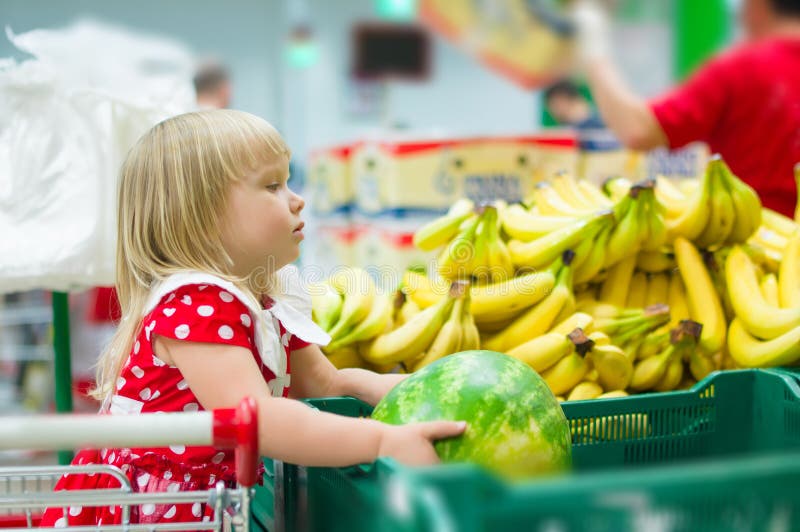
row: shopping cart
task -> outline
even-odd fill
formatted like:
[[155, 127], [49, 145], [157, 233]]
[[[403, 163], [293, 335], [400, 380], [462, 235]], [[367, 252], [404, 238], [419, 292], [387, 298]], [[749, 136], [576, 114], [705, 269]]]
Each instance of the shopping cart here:
[[[65, 527], [61, 529], [76, 532], [101, 530], [135, 532], [139, 531], [220, 530], [232, 528], [238, 531], [248, 531], [252, 490], [256, 480], [258, 459], [256, 406], [253, 398], [243, 399], [237, 408], [188, 413], [162, 413], [119, 416], [113, 415], [55, 415], [0, 418], [0, 449], [34, 449], [46, 451], [87, 447], [155, 447], [173, 445], [210, 445], [225, 449], [235, 449], [237, 488], [229, 488], [221, 481], [209, 490], [135, 493], [125, 473], [116, 467], [107, 465], [81, 465], [26, 467], [0, 467], [0, 526], [5, 531], [25, 530], [36, 527], [42, 511], [47, 507], [64, 508]], [[137, 507], [142, 510], [151, 505], [207, 503], [214, 510], [212, 519], [205, 522], [131, 523], [131, 510]], [[85, 526], [68, 525], [71, 508], [118, 506], [123, 515], [120, 525]], [[120, 488], [52, 491], [52, 487], [62, 474], [107, 474], [119, 482]]]

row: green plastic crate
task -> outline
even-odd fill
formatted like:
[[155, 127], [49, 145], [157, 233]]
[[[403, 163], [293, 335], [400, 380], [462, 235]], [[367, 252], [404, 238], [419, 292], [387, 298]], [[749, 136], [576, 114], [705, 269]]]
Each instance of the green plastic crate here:
[[[573, 474], [511, 485], [466, 464], [409, 469], [389, 459], [379, 459], [375, 464], [342, 469], [284, 467], [285, 499], [291, 502], [277, 530], [418, 531], [550, 530], [565, 531], [685, 530], [800, 530], [800, 391], [800, 374], [775, 370], [744, 370], [712, 374], [690, 390], [599, 401], [568, 402], [562, 405], [573, 430]], [[310, 401], [319, 409], [350, 416], [369, 416], [369, 406], [348, 397]]]

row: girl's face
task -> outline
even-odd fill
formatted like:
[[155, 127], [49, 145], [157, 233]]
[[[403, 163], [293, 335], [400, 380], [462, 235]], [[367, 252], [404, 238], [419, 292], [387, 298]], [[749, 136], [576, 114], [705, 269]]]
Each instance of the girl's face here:
[[270, 271], [274, 271], [294, 261], [299, 255], [299, 243], [305, 238], [302, 232], [303, 224], [300, 214], [305, 204], [304, 200], [288, 188], [287, 182], [289, 178], [288, 158], [278, 156], [273, 163], [261, 166], [233, 184], [229, 194], [227, 208], [222, 227], [222, 238], [223, 246], [234, 262], [233, 273], [245, 277], [257, 270], [267, 267]]

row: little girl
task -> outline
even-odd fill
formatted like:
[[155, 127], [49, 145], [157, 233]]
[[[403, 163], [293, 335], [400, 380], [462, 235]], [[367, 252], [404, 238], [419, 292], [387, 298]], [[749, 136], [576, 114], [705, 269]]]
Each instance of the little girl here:
[[[305, 201], [287, 187], [290, 152], [277, 132], [267, 122], [244, 112], [217, 110], [178, 115], [155, 126], [134, 145], [122, 167], [118, 211], [117, 286], [123, 316], [115, 336], [99, 362], [95, 395], [103, 401], [102, 413], [118, 415], [154, 412], [182, 412], [235, 407], [244, 396], [254, 396], [258, 405], [260, 454], [304, 466], [347, 466], [389, 456], [408, 464], [429, 464], [437, 461], [432, 441], [459, 435], [464, 429], [464, 423], [438, 422], [392, 426], [369, 420], [348, 418], [315, 411], [295, 399], [348, 394], [374, 405], [401, 379], [401, 375], [380, 375], [360, 369], [336, 370], [319, 350], [330, 338], [310, 320], [310, 301], [290, 263], [298, 258], [303, 226], [300, 216]], [[138, 491], [206, 490], [220, 480], [235, 484], [233, 453], [209, 447], [168, 447], [81, 450], [73, 464], [99, 463], [120, 466]], [[120, 507], [98, 508], [48, 509], [43, 517], [43, 526], [119, 524]], [[195, 505], [145, 505], [132, 511], [134, 523], [208, 520], [213, 510]], [[116, 483], [103, 475], [66, 475], [55, 489], [116, 488]]]

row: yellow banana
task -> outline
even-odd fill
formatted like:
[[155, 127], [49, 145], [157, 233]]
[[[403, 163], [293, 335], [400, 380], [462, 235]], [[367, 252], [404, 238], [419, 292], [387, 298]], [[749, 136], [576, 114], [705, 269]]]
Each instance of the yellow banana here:
[[740, 322], [750, 333], [759, 338], [768, 340], [779, 336], [800, 325], [800, 306], [792, 308], [780, 308], [769, 305], [762, 296], [755, 267], [748, 255], [740, 246], [734, 246], [728, 255], [725, 265], [725, 270], [729, 296], [734, 311]]
[[699, 345], [708, 353], [715, 353], [724, 346], [727, 326], [720, 298], [715, 288], [701, 256], [692, 243], [682, 237], [677, 237], [674, 242], [675, 253], [683, 283], [686, 289], [690, 318], [703, 324]]
[[499, 333], [483, 342], [483, 349], [504, 352], [548, 331], [572, 294], [568, 277], [572, 274], [569, 266], [565, 266], [561, 269], [556, 285], [548, 296], [515, 319], [511, 324]]
[[681, 277], [679, 273], [675, 273], [670, 276], [667, 299], [667, 303], [670, 309], [670, 316], [669, 329], [674, 327], [682, 320], [690, 319], [690, 314], [684, 285]]
[[524, 362], [535, 370], [540, 373], [553, 366], [560, 360], [565, 357], [573, 351], [574, 345], [569, 338], [565, 334], [553, 333], [547, 333], [522, 344], [514, 348], [509, 350], [507, 354]]
[[325, 352], [328, 359], [337, 369], [350, 368], [365, 368], [365, 361], [360, 356], [357, 350], [354, 346], [348, 346], [332, 351], [328, 350], [326, 345]]
[[465, 277], [470, 277], [476, 282], [482, 284], [489, 282], [491, 277], [489, 259], [490, 251], [489, 251], [492, 228], [492, 216], [487, 213], [483, 218], [476, 232], [472, 256], [464, 271]]
[[780, 265], [778, 281], [780, 303], [783, 308], [800, 308], [800, 228], [798, 228], [790, 238], [782, 260]]
[[588, 212], [583, 208], [577, 208], [565, 201], [549, 183], [542, 182], [537, 184], [533, 192], [534, 201], [537, 208], [543, 215], [558, 216], [567, 216], [578, 217], [585, 216]]
[[546, 216], [533, 214], [527, 210], [520, 204], [513, 204], [501, 210], [499, 214], [502, 226], [507, 235], [514, 239], [524, 242], [530, 241], [560, 229], [573, 223], [580, 218], [575, 217], [555, 216]]
[[604, 333], [599, 331], [594, 331], [588, 334], [588, 338], [593, 341], [596, 346], [601, 346], [612, 345], [610, 337]]
[[617, 176], [616, 177], [612, 177], [604, 181], [601, 188], [604, 193], [615, 203], [623, 199], [629, 192], [634, 183], [625, 178]]
[[760, 290], [765, 302], [769, 305], [775, 307], [781, 307], [780, 301], [779, 288], [777, 276], [773, 273], [768, 273], [763, 276], [759, 284]]
[[685, 194], [666, 177], [660, 175], [656, 177], [656, 184], [655, 193], [658, 200], [666, 209], [666, 213], [669, 218], [674, 218], [681, 215], [686, 207], [687, 198]]
[[630, 384], [631, 389], [637, 391], [644, 391], [653, 389], [661, 380], [666, 372], [668, 366], [672, 360], [675, 347], [671, 345], [665, 352], [642, 360], [635, 365]]
[[507, 246], [500, 236], [496, 211], [492, 217], [492, 222], [490, 226], [490, 232], [488, 236], [488, 256], [489, 276], [491, 283], [497, 283], [506, 281], [514, 277], [515, 271], [511, 256]]
[[460, 230], [456, 237], [452, 239], [439, 255], [437, 262], [437, 269], [439, 274], [444, 278], [449, 280], [467, 277], [472, 273], [471, 269], [474, 262], [476, 249], [475, 246], [477, 233], [482, 220], [482, 216], [473, 216]]
[[[484, 323], [495, 323], [512, 318], [525, 309], [537, 303], [549, 294], [555, 283], [555, 277], [552, 271], [543, 270], [524, 274], [504, 282], [470, 287], [471, 297], [470, 311], [479, 327]], [[427, 308], [441, 299], [449, 290], [449, 282], [433, 281], [427, 276], [409, 270], [404, 273], [403, 288], [411, 299], [421, 308]]]
[[645, 308], [645, 301], [648, 294], [648, 283], [646, 273], [638, 271], [632, 275], [625, 304], [624, 306], [628, 308]]
[[565, 251], [572, 248], [589, 234], [595, 235], [597, 231], [610, 222], [611, 216], [610, 211], [600, 214], [594, 214], [530, 242], [522, 242], [515, 240], [509, 241], [509, 249], [514, 264], [520, 268], [538, 268], [543, 267], [553, 262]]
[[369, 362], [375, 364], [385, 364], [396, 363], [416, 358], [427, 350], [443, 325], [454, 303], [453, 298], [449, 295], [440, 300], [437, 304], [429, 307], [413, 317], [410, 321], [388, 333], [379, 336], [362, 351], [362, 356]]
[[578, 354], [573, 352], [560, 360], [550, 368], [540, 374], [555, 395], [562, 395], [574, 388], [577, 384], [581, 382], [588, 371], [588, 367], [583, 357]]
[[576, 286], [590, 281], [594, 279], [602, 269], [605, 263], [606, 259], [605, 255], [608, 241], [611, 234], [612, 229], [611, 226], [601, 229], [593, 241], [587, 239], [591, 244], [591, 248], [588, 256], [579, 265], [575, 265], [574, 270], [574, 279], [573, 281]]
[[615, 390], [606, 392], [597, 397], [599, 399], [622, 398], [630, 396], [627, 392], [623, 390]]
[[735, 212], [733, 226], [727, 241], [731, 243], [745, 243], [761, 224], [762, 205], [756, 191], [733, 174], [725, 163], [721, 161], [721, 176], [730, 194]]
[[710, 187], [711, 191], [708, 204], [709, 216], [709, 221], [704, 230], [695, 240], [699, 247], [704, 248], [725, 242], [732, 230], [735, 216], [733, 203], [729, 192], [721, 178], [721, 170], [722, 161], [716, 154], [708, 164], [707, 171], [710, 175], [711, 182]]
[[462, 337], [462, 344], [460, 350], [463, 351], [479, 349], [480, 347], [480, 334], [472, 315], [469, 310], [471, 302], [470, 299], [470, 294], [468, 291], [465, 296], [461, 319]]
[[555, 324], [549, 332], [553, 332], [566, 335], [573, 331], [574, 329], [579, 328], [584, 331], [590, 331], [594, 321], [593, 317], [588, 314], [580, 312], [575, 312], [564, 320]]
[[672, 253], [662, 249], [654, 251], [640, 251], [637, 257], [636, 268], [647, 273], [657, 273], [669, 271], [676, 267], [676, 262]]
[[343, 336], [359, 323], [365, 319], [372, 309], [376, 291], [374, 283], [369, 273], [361, 268], [347, 267], [336, 272], [328, 278], [328, 282], [344, 299], [339, 319], [329, 332], [332, 338], [338, 338]]
[[662, 392], [671, 391], [677, 388], [680, 384], [683, 378], [684, 372], [684, 365], [683, 360], [679, 357], [675, 357], [670, 361], [662, 378], [653, 388], [655, 391]]
[[376, 295], [373, 301], [373, 306], [370, 312], [361, 323], [355, 325], [350, 331], [343, 335], [332, 339], [328, 347], [332, 350], [352, 344], [357, 342], [371, 339], [391, 328], [393, 309], [394, 311], [393, 301], [384, 296]]
[[570, 401], [590, 400], [598, 397], [603, 394], [603, 388], [596, 383], [589, 381], [583, 381], [574, 387], [565, 400]]
[[312, 305], [312, 320], [325, 331], [329, 331], [339, 318], [342, 309], [343, 299], [339, 292], [327, 283], [312, 283], [309, 287], [309, 293], [311, 297]]
[[619, 347], [610, 344], [604, 345], [599, 345], [595, 344], [589, 353], [587, 354], [587, 358], [597, 372], [598, 376], [598, 381], [604, 389], [608, 391], [615, 390], [621, 390], [627, 388], [631, 381], [634, 369], [631, 361]]
[[422, 311], [421, 310], [418, 305], [411, 299], [406, 297], [404, 293], [403, 294], [404, 301], [395, 319], [395, 326], [401, 326], [409, 321], [417, 314]]
[[474, 216], [472, 210], [474, 206], [473, 202], [467, 199], [460, 199], [452, 206], [447, 215], [438, 218], [424, 225], [415, 232], [413, 236], [413, 242], [415, 246], [424, 251], [431, 251], [440, 247], [446, 244], [456, 236], [462, 223], [471, 216]]
[[800, 325], [777, 337], [770, 340], [763, 341], [756, 338], [749, 333], [744, 323], [737, 317], [732, 321], [730, 329], [730, 338], [728, 348], [733, 359], [743, 367], [768, 367], [794, 364], [800, 357]]
[[697, 350], [693, 350], [689, 352], [689, 369], [692, 376], [695, 380], [700, 381], [712, 372], [718, 369], [711, 357], [702, 353]]
[[649, 275], [644, 307], [661, 303], [668, 304], [668, 296], [669, 276], [665, 273], [657, 273]]
[[609, 269], [607, 277], [601, 288], [600, 297], [600, 301], [606, 303], [619, 307], [625, 307], [636, 261], [636, 255], [632, 254], [616, 264]]
[[629, 195], [621, 201], [618, 209], [615, 208], [615, 215], [618, 221], [609, 238], [606, 248], [606, 254], [605, 267], [608, 268], [631, 256], [635, 257], [641, 246], [641, 229], [639, 215], [640, 204], [638, 200]]
[[602, 209], [607, 209], [613, 207], [613, 202], [606, 196], [602, 192], [596, 185], [584, 179], [580, 179], [576, 182], [578, 187], [585, 197], [590, 201], [593, 206], [593, 210]]
[[667, 229], [667, 241], [672, 242], [676, 237], [681, 236], [689, 240], [694, 240], [702, 233], [709, 221], [708, 205], [710, 200], [711, 188], [711, 181], [708, 169], [707, 169], [698, 187], [687, 194], [686, 205], [684, 210], [676, 217], [668, 217], [666, 221]]
[[553, 177], [550, 181], [553, 188], [563, 200], [577, 210], [589, 212], [597, 209], [596, 205], [584, 195], [583, 191], [578, 186], [574, 178], [570, 175], [564, 172], [560, 172]]
[[412, 371], [416, 371], [446, 356], [460, 351], [463, 337], [462, 318], [464, 303], [464, 298], [462, 297], [456, 300], [450, 312], [450, 315], [428, 348], [423, 356], [409, 364]]
[[767, 208], [762, 207], [762, 226], [766, 229], [778, 234], [788, 239], [797, 229], [800, 229], [800, 223], [782, 214]]

